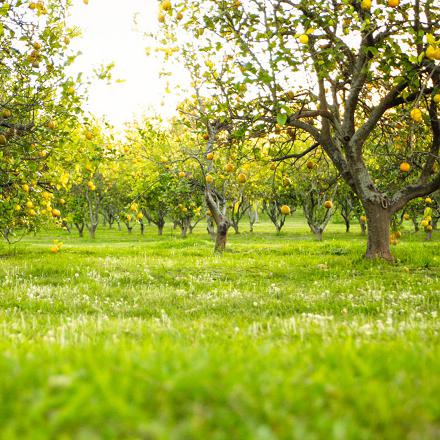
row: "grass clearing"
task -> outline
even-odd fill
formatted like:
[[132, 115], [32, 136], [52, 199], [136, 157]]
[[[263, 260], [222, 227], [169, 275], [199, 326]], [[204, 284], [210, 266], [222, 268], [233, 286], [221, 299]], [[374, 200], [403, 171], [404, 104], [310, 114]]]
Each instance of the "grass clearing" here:
[[[438, 312], [440, 299], [440, 243], [437, 233], [429, 244], [422, 235], [405, 234], [401, 244], [393, 249], [398, 261], [394, 264], [364, 261], [365, 238], [355, 232], [345, 235], [340, 225], [331, 225], [322, 243], [315, 242], [299, 217], [293, 217], [282, 234], [276, 235], [268, 223], [257, 224], [256, 233], [231, 234], [227, 252], [221, 258], [212, 254], [212, 244], [201, 227], [190, 237], [184, 240], [168, 228], [163, 237], [156, 237], [154, 228], [147, 228], [146, 237], [117, 231], [99, 230], [96, 242], [51, 230], [26, 239], [12, 250], [0, 247], [0, 438], [117, 439], [440, 439], [440, 357]], [[59, 254], [51, 255], [48, 247], [55, 237], [66, 243]]]

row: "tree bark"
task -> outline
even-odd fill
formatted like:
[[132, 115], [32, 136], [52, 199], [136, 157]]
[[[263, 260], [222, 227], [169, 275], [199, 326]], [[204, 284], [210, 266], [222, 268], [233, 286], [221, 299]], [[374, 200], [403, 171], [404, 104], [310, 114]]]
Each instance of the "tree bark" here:
[[157, 225], [158, 231], [158, 235], [160, 236], [164, 235], [163, 234], [164, 225], [163, 224], [159, 224]]
[[419, 231], [419, 225], [416, 217], [412, 217], [411, 219], [413, 224], [415, 234], [416, 233]]
[[314, 231], [315, 238], [319, 241], [322, 241], [323, 239], [323, 231], [320, 229], [318, 229]]
[[221, 222], [217, 225], [217, 231], [215, 245], [215, 252], [218, 253], [223, 253], [225, 249], [226, 245], [227, 238], [227, 234], [229, 227], [228, 221], [226, 220]]
[[367, 227], [365, 222], [363, 221], [358, 222], [360, 223], [361, 231], [361, 235], [364, 235], [365, 236], [367, 231]]
[[346, 231], [344, 232], [349, 233], [350, 231], [350, 222], [349, 218], [347, 218], [343, 216], [344, 220], [345, 226]]
[[187, 237], [188, 227], [188, 223], [184, 220], [180, 227], [181, 231], [181, 236], [182, 238], [186, 238]]
[[216, 234], [214, 225], [214, 221], [212, 217], [208, 216], [207, 217], [207, 230], [212, 240], [215, 241], [216, 237]]
[[84, 223], [80, 224], [78, 223], [74, 223], [74, 224], [78, 231], [79, 237], [82, 238], [83, 236], [84, 227]]
[[87, 225], [87, 228], [89, 232], [89, 235], [91, 239], [95, 239], [96, 237], [97, 224], [90, 224], [92, 225]]
[[368, 240], [366, 258], [370, 259], [381, 258], [390, 261], [394, 260], [390, 250], [390, 232], [391, 214], [388, 209], [385, 209], [378, 205], [369, 204], [365, 206], [368, 222]]

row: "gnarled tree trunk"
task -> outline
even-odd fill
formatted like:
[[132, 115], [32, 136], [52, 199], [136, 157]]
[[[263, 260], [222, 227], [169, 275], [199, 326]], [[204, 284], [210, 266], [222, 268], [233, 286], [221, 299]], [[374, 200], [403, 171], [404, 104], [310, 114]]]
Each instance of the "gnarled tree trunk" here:
[[390, 229], [391, 217], [392, 215], [389, 209], [384, 208], [379, 205], [369, 204], [365, 204], [365, 208], [368, 221], [368, 240], [366, 258], [372, 259], [379, 258], [390, 261], [394, 260], [390, 250]]
[[228, 230], [231, 224], [224, 212], [221, 211], [219, 201], [214, 200], [214, 196], [210, 189], [207, 186], [205, 189], [205, 200], [215, 222], [217, 229], [215, 241], [215, 245], [214, 249], [215, 253], [221, 253], [225, 250]]
[[217, 229], [215, 245], [215, 249], [214, 249], [216, 253], [223, 253], [225, 249], [227, 240], [227, 234], [229, 227], [229, 222], [224, 217], [219, 223], [217, 226]]

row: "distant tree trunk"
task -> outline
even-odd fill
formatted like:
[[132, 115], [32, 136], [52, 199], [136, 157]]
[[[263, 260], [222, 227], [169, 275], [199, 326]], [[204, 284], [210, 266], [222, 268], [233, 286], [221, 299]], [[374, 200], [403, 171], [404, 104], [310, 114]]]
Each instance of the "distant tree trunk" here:
[[65, 228], [68, 233], [71, 234], [71, 229], [67, 221], [63, 220], [62, 223], [62, 227]]
[[118, 229], [118, 231], [122, 231], [122, 227], [120, 221], [117, 221]]
[[2, 233], [3, 236], [6, 242], [8, 242], [10, 245], [10, 239], [9, 241], [10, 234], [11, 232], [9, 228], [5, 228]]
[[88, 203], [89, 219], [89, 223], [86, 222], [86, 226], [88, 230], [91, 239], [95, 239], [96, 235], [96, 231], [99, 223], [100, 199], [97, 194], [91, 194], [87, 189], [86, 194], [86, 198]]
[[207, 216], [207, 230], [212, 240], [215, 241], [216, 237], [215, 227], [215, 223], [212, 217], [211, 216]]
[[318, 241], [322, 241], [323, 239], [323, 235], [324, 229], [318, 226], [310, 225], [311, 232], [313, 233], [315, 237]]
[[239, 227], [239, 226], [238, 222], [233, 221], [232, 224], [231, 224], [234, 230], [235, 234], [240, 234]]
[[215, 245], [215, 252], [218, 253], [223, 253], [226, 247], [227, 238], [227, 234], [229, 227], [228, 221], [226, 219], [222, 219], [222, 220], [217, 226], [217, 231]]
[[130, 225], [130, 223], [126, 222], [125, 223], [127, 230], [128, 233], [131, 234], [133, 229], [133, 226]]
[[163, 235], [164, 223], [160, 223], [160, 221], [157, 225], [158, 231], [158, 235], [161, 236]]
[[343, 220], [344, 218], [345, 228], [345, 232], [348, 233], [350, 232], [350, 221], [349, 217], [346, 217], [346, 216], [342, 214]]
[[108, 217], [108, 219], [109, 229], [113, 229], [113, 225], [115, 221], [115, 220], [114, 216], [110, 214]]
[[419, 225], [417, 219], [417, 218], [418, 217], [414, 216], [411, 218], [414, 228], [414, 232], [416, 232], [416, 234], [419, 230]]
[[77, 229], [80, 238], [84, 237], [83, 236], [83, 233], [85, 225], [84, 222], [82, 223], [75, 222], [74, 224]]
[[249, 215], [249, 222], [250, 232], [253, 232], [254, 230], [254, 226], [258, 221], [258, 203], [256, 203], [255, 206], [251, 206], [250, 208]]
[[144, 235], [145, 230], [145, 226], [143, 221], [138, 222], [140, 223], [141, 236], [142, 235]]
[[97, 223], [94, 223], [90, 224], [86, 224], [89, 234], [89, 235], [91, 239], [95, 239], [96, 237], [96, 232], [98, 224]]
[[181, 227], [181, 236], [182, 238], [186, 238], [187, 236], [188, 229], [188, 225], [184, 223], [183, 223]]
[[366, 223], [364, 221], [360, 220], [359, 221], [361, 229], [361, 233], [362, 235], [366, 235], [367, 229]]

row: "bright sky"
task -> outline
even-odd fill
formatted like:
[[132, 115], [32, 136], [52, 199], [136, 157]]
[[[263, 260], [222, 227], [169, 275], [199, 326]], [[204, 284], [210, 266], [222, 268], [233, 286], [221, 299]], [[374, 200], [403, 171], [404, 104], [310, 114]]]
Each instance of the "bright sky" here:
[[[83, 0], [75, 0], [70, 23], [81, 28], [84, 35], [72, 42], [72, 47], [82, 52], [74, 67], [77, 72], [83, 72], [87, 76], [101, 64], [116, 63], [113, 73], [114, 79], [122, 79], [126, 82], [109, 85], [98, 82], [91, 87], [89, 108], [92, 113], [98, 116], [104, 115], [109, 122], [119, 127], [125, 122], [145, 114], [159, 114], [165, 117], [172, 115], [180, 99], [171, 95], [165, 95], [166, 81], [159, 78], [160, 62], [153, 57], [147, 57], [145, 50], [148, 44], [144, 36], [145, 32], [153, 32], [158, 29], [157, 16], [157, 0], [89, 0], [89, 5], [84, 5]], [[175, 81], [184, 81], [184, 75], [176, 72]]]

